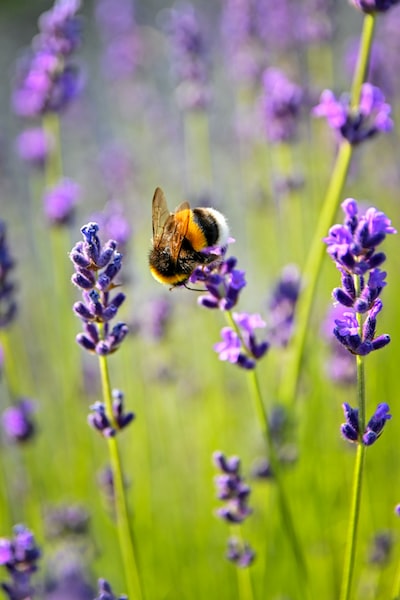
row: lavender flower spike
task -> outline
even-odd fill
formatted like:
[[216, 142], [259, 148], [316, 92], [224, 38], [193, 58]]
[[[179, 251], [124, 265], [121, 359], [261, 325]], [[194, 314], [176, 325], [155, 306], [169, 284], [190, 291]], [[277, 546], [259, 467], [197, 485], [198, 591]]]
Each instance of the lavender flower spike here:
[[[388, 234], [397, 233], [387, 216], [373, 207], [369, 208], [364, 214], [359, 215], [357, 202], [349, 197], [341, 204], [345, 217], [343, 225], [335, 225], [330, 229], [329, 234], [324, 240], [328, 247], [327, 249], [341, 274], [342, 287], [334, 289], [333, 294], [334, 299], [348, 309], [335, 322], [333, 333], [340, 343], [352, 353], [364, 356], [375, 350], [382, 348], [390, 342], [390, 337], [386, 334], [375, 337], [377, 316], [382, 309], [380, 295], [386, 284], [386, 272], [379, 269], [386, 258], [385, 254], [376, 250]], [[357, 314], [363, 317], [357, 318]]]
[[254, 369], [257, 361], [263, 357], [269, 348], [269, 343], [265, 340], [258, 342], [255, 335], [255, 329], [265, 327], [265, 323], [258, 314], [238, 313], [233, 313], [233, 318], [237, 325], [240, 335], [230, 327], [224, 327], [221, 331], [222, 341], [214, 345], [214, 349], [219, 355], [220, 360], [229, 362], [246, 369]]
[[216, 476], [215, 481], [217, 489], [217, 497], [221, 500], [225, 502], [225, 506], [217, 510], [217, 515], [224, 520], [230, 523], [240, 523], [253, 512], [247, 505], [249, 496], [251, 491], [249, 486], [245, 484], [240, 474], [240, 460], [236, 457], [226, 458], [222, 452], [218, 451], [214, 453], [213, 458], [215, 465], [222, 471], [221, 475]]
[[99, 226], [95, 223], [91, 222], [80, 229], [85, 240], [76, 244], [70, 252], [70, 258], [74, 265], [75, 271], [72, 277], [72, 282], [82, 290], [82, 296], [83, 300], [75, 303], [73, 309], [76, 315], [82, 320], [84, 332], [77, 335], [77, 342], [89, 351], [103, 356], [114, 352], [118, 349], [128, 332], [127, 324], [119, 322], [111, 327], [111, 321], [117, 316], [118, 310], [125, 299], [125, 295], [120, 291], [112, 297], [112, 292], [118, 285], [114, 281], [122, 266], [122, 256], [117, 250], [117, 244], [115, 240], [110, 240], [102, 246], [98, 234]]
[[317, 117], [325, 117], [330, 127], [336, 132], [339, 137], [347, 139], [351, 144], [356, 145], [374, 136], [380, 132], [390, 132], [393, 128], [393, 122], [390, 116], [391, 110], [390, 105], [385, 102], [385, 97], [379, 88], [369, 83], [363, 83], [361, 90], [361, 96], [359, 106], [354, 110], [350, 105], [350, 95], [344, 94], [337, 100], [331, 90], [324, 90], [321, 95], [320, 102], [313, 110], [312, 114]]
[[381, 435], [386, 422], [392, 418], [388, 404], [384, 403], [378, 404], [375, 412], [370, 419], [362, 435], [360, 437], [359, 419], [358, 410], [351, 407], [348, 403], [344, 403], [343, 406], [346, 422], [341, 427], [341, 431], [344, 438], [353, 443], [361, 441], [364, 445], [369, 446], [373, 444]]
[[17, 600], [29, 598], [33, 598], [35, 591], [31, 583], [31, 576], [38, 569], [37, 562], [41, 556], [41, 552], [36, 543], [32, 532], [23, 525], [16, 525], [14, 528], [14, 537], [10, 540], [6, 538], [0, 538], [0, 564], [5, 566], [9, 575], [11, 578], [11, 582], [1, 582], [1, 587], [10, 600]]

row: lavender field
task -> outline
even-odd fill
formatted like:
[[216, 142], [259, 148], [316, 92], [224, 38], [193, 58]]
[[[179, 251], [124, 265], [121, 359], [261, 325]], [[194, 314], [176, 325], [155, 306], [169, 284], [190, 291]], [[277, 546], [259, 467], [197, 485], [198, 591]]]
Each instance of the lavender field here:
[[[224, 0], [177, 4], [139, 0], [3, 0], [0, 4], [0, 378], [0, 596], [12, 600], [400, 600], [400, 387], [396, 374], [400, 358], [399, 280], [400, 266], [400, 138], [400, 7], [395, 0]], [[183, 202], [208, 209], [198, 214], [182, 206], [172, 218], [151, 206], [155, 188], [162, 188], [171, 213]], [[155, 280], [148, 264], [152, 246], [170, 270]], [[206, 215], [214, 237], [206, 237], [196, 214]]]

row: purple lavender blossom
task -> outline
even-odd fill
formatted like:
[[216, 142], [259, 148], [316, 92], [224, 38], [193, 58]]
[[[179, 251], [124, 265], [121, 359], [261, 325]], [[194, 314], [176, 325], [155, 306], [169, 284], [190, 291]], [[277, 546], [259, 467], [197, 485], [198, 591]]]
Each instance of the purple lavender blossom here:
[[81, 92], [82, 82], [78, 69], [73, 64], [64, 64], [64, 60], [50, 51], [41, 49], [36, 52], [24, 56], [22, 60], [17, 64], [17, 70], [12, 100], [12, 106], [15, 113], [19, 116], [27, 118], [37, 117], [49, 112], [60, 112]]
[[201, 306], [208, 308], [218, 308], [225, 311], [230, 310], [237, 304], [241, 290], [246, 286], [245, 273], [244, 271], [236, 269], [237, 260], [234, 256], [223, 260], [218, 260], [207, 265], [202, 265], [196, 268], [189, 279], [190, 283], [202, 283], [209, 293], [199, 297], [198, 302]]
[[39, 33], [34, 39], [30, 50], [18, 61], [12, 97], [12, 106], [15, 113], [22, 117], [39, 117], [49, 111], [56, 112], [62, 111], [80, 92], [82, 87], [82, 81], [78, 67], [70, 62], [69, 55], [80, 44], [80, 23], [75, 14], [81, 4], [76, 0], [57, 0], [52, 9], [43, 14], [39, 20]]
[[77, 14], [81, 4], [80, 0], [56, 0], [52, 8], [41, 15], [38, 21], [39, 29], [39, 33], [34, 40], [34, 45], [42, 48], [46, 48], [57, 54], [67, 56], [80, 46], [82, 37], [82, 30], [81, 21]]
[[70, 252], [70, 258], [74, 265], [75, 271], [72, 277], [72, 283], [82, 290], [83, 301], [76, 302], [73, 307], [75, 314], [82, 320], [84, 332], [79, 334], [76, 339], [79, 344], [89, 351], [103, 356], [113, 353], [118, 349], [128, 332], [128, 328], [125, 323], [119, 322], [111, 328], [110, 321], [116, 317], [119, 308], [125, 300], [125, 296], [121, 291], [111, 298], [111, 292], [118, 284], [113, 283], [122, 266], [122, 256], [117, 250], [117, 244], [115, 240], [109, 240], [102, 248], [98, 234], [99, 226], [92, 222], [81, 228], [84, 241], [78, 242]]
[[398, 4], [399, 0], [351, 0], [351, 3], [357, 8], [366, 13], [385, 12], [397, 4]]
[[301, 281], [299, 269], [294, 265], [288, 265], [283, 269], [282, 273], [273, 290], [268, 305], [268, 313], [271, 324], [268, 329], [270, 342], [274, 345], [285, 347], [290, 340], [293, 333], [295, 309], [300, 291]]
[[88, 423], [105, 437], [111, 437], [115, 436], [117, 432], [123, 429], [127, 426], [134, 420], [135, 416], [133, 412], [124, 413], [124, 396], [121, 390], [113, 390], [112, 394], [113, 398], [112, 407], [112, 419], [111, 421], [107, 415], [105, 405], [101, 402], [97, 402], [90, 407], [92, 411], [88, 416]]
[[390, 132], [393, 128], [393, 122], [390, 117], [391, 109], [390, 105], [385, 102], [385, 97], [379, 88], [367, 83], [362, 85], [360, 102], [358, 108], [351, 108], [349, 95], [343, 94], [338, 101], [331, 90], [324, 90], [321, 95], [320, 104], [314, 107], [312, 114], [317, 117], [325, 117], [330, 127], [334, 130], [343, 138], [347, 139], [351, 144], [356, 145], [374, 136], [379, 132]]
[[12, 582], [1, 582], [0, 586], [5, 593], [9, 600], [17, 600], [33, 598], [35, 591], [31, 581], [32, 575], [38, 568], [37, 562], [41, 556], [41, 552], [36, 543], [32, 532], [22, 525], [16, 525], [13, 530], [15, 534], [11, 540], [4, 538], [0, 538], [0, 565], [4, 565]]
[[32, 401], [23, 397], [13, 405], [7, 408], [3, 413], [1, 419], [4, 432], [9, 441], [19, 443], [27, 441], [32, 438], [35, 433], [35, 426], [32, 417], [34, 411], [34, 407]]
[[132, 235], [132, 228], [125, 214], [123, 206], [118, 201], [111, 200], [106, 205], [103, 211], [92, 215], [92, 220], [98, 223], [100, 229], [105, 232], [105, 236], [116, 241], [120, 249], [122, 249], [126, 247]]
[[231, 537], [228, 541], [228, 546], [226, 555], [227, 559], [234, 563], [238, 566], [244, 568], [250, 566], [254, 561], [255, 557], [255, 553], [252, 549], [247, 543], [243, 543], [236, 538]]
[[44, 194], [44, 211], [48, 220], [52, 225], [59, 226], [70, 224], [73, 218], [73, 217], [80, 193], [80, 186], [70, 179], [64, 178], [55, 186]]
[[41, 127], [33, 127], [23, 131], [16, 139], [16, 149], [19, 156], [26, 163], [33, 167], [43, 168], [47, 160], [53, 149], [54, 141], [52, 137]]
[[98, 587], [99, 595], [94, 600], [128, 600], [126, 595], [122, 595], [117, 597], [113, 594], [112, 589], [110, 585], [107, 580], [103, 579], [98, 579]]
[[300, 87], [289, 80], [281, 70], [274, 68], [268, 68], [264, 73], [262, 78], [263, 90], [262, 104], [264, 117], [265, 129], [268, 140], [273, 143], [279, 143], [292, 141], [295, 138], [301, 109], [303, 102], [303, 93]]
[[265, 340], [258, 342], [255, 335], [255, 329], [265, 327], [265, 323], [258, 314], [238, 313], [233, 313], [233, 318], [238, 328], [238, 332], [229, 327], [224, 327], [221, 331], [222, 341], [214, 345], [214, 349], [219, 355], [220, 360], [232, 363], [249, 370], [255, 368], [257, 360], [263, 357], [269, 348], [269, 343]]
[[245, 484], [240, 474], [240, 459], [235, 456], [228, 458], [220, 451], [216, 451], [213, 455], [213, 461], [216, 467], [223, 473], [215, 477], [215, 482], [217, 489], [217, 498], [225, 502], [224, 507], [218, 509], [216, 514], [221, 518], [229, 523], [242, 523], [252, 512], [248, 505], [248, 501], [251, 490], [249, 486]]
[[6, 225], [4, 221], [0, 220], [0, 329], [7, 327], [15, 318], [17, 311], [17, 304], [15, 298], [15, 294], [16, 288], [15, 284], [11, 281], [10, 276], [14, 268], [15, 264], [8, 247], [6, 233]]
[[[335, 225], [330, 229], [329, 234], [324, 241], [328, 246], [327, 250], [341, 273], [342, 287], [334, 289], [333, 296], [335, 300], [350, 310], [344, 312], [341, 318], [335, 320], [334, 336], [353, 354], [366, 355], [372, 351], [383, 347], [390, 342], [390, 338], [387, 334], [375, 337], [376, 323], [376, 317], [382, 309], [382, 302], [379, 297], [386, 284], [386, 273], [378, 268], [386, 259], [384, 252], [376, 252], [376, 247], [384, 241], [386, 235], [397, 233], [387, 216], [383, 213], [371, 207], [363, 215], [359, 216], [357, 203], [353, 198], [348, 198], [341, 204], [345, 215], [344, 225]], [[357, 317], [357, 314], [364, 315], [361, 323]], [[369, 271], [368, 281], [365, 277]], [[357, 288], [355, 276], [358, 282]]]
[[207, 46], [198, 16], [193, 6], [185, 5], [171, 10], [167, 27], [171, 40], [175, 73], [178, 84], [176, 91], [178, 103], [182, 110], [201, 110], [207, 108], [210, 102], [209, 77]]
[[359, 418], [358, 409], [353, 408], [347, 403], [343, 403], [343, 406], [346, 422], [341, 425], [341, 431], [344, 438], [351, 442], [362, 442], [364, 445], [369, 446], [373, 444], [381, 435], [386, 422], [392, 418], [392, 416], [389, 412], [390, 409], [387, 403], [382, 403], [378, 404], [375, 412], [369, 420], [363, 433], [361, 435], [359, 424]]

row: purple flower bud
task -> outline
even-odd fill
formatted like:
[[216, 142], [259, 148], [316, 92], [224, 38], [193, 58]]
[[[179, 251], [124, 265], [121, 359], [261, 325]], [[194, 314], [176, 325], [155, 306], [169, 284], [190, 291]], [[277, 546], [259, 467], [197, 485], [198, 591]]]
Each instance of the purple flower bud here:
[[20, 399], [19, 401], [5, 410], [2, 415], [2, 424], [6, 437], [13, 442], [24, 442], [32, 438], [35, 432], [35, 428], [32, 417], [34, 410], [33, 403], [27, 399]]
[[44, 199], [44, 208], [46, 217], [52, 225], [64, 225], [70, 223], [77, 203], [80, 192], [80, 187], [73, 181], [65, 178], [45, 194]]
[[338, 101], [330, 90], [325, 90], [321, 95], [320, 104], [315, 107], [312, 112], [314, 116], [326, 118], [330, 127], [336, 131], [338, 135], [346, 139], [352, 144], [357, 144], [376, 135], [380, 131], [387, 132], [391, 131], [393, 127], [393, 123], [390, 117], [391, 109], [387, 103], [380, 89], [368, 83], [362, 85], [360, 102], [356, 112], [350, 105], [350, 97], [347, 95], [342, 95]]

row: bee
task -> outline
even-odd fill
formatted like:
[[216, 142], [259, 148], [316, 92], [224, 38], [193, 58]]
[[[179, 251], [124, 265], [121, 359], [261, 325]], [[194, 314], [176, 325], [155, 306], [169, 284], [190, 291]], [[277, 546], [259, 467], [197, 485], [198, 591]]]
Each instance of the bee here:
[[184, 285], [197, 266], [210, 263], [218, 258], [216, 254], [202, 252], [205, 248], [216, 246], [225, 247], [228, 241], [229, 229], [225, 217], [216, 209], [199, 207], [191, 209], [188, 202], [181, 203], [173, 213], [169, 211], [163, 191], [158, 186], [154, 193], [152, 204], [152, 227], [153, 231], [152, 246], [149, 255], [150, 270], [154, 278], [161, 283], [174, 287]]

